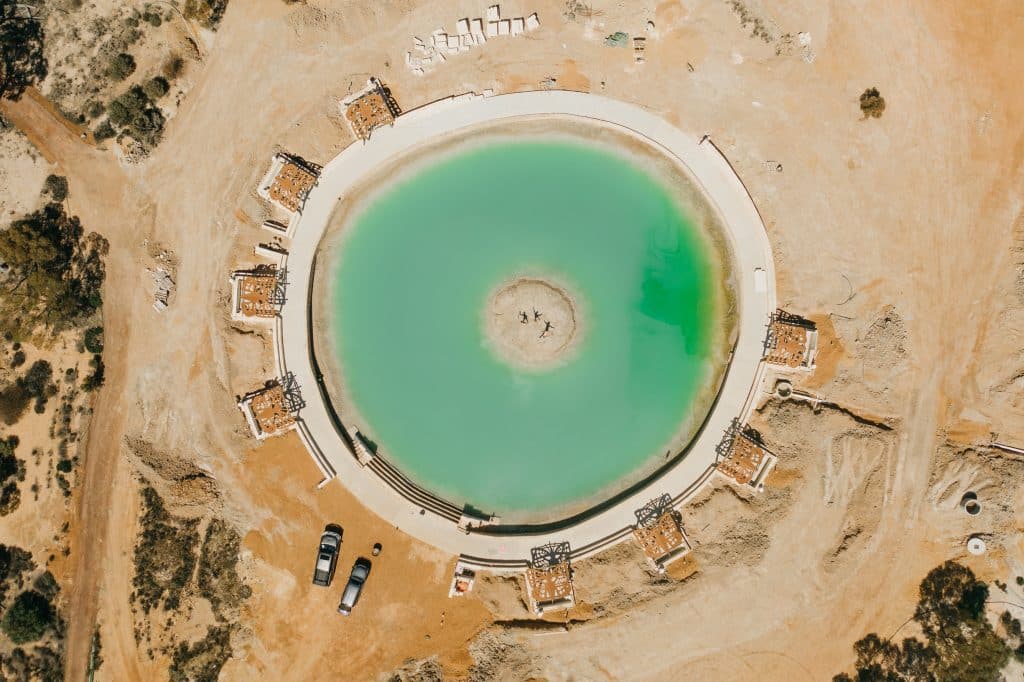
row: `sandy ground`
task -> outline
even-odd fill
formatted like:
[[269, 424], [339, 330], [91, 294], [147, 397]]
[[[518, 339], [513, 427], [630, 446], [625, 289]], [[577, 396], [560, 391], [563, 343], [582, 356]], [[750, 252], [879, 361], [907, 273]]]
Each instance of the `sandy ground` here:
[[[484, 9], [468, 2], [301, 6], [234, 0], [160, 148], [143, 165], [127, 167], [81, 140], [30, 97], [2, 110], [70, 178], [72, 210], [111, 240], [105, 308], [108, 381], [97, 399], [73, 528], [69, 678], [81, 680], [95, 619], [102, 625], [104, 679], [151, 679], [162, 667], [136, 648], [129, 598], [137, 506], [130, 461], [119, 456], [124, 436], [141, 435], [212, 469], [224, 493], [223, 514], [244, 529], [248, 576], [255, 589], [225, 679], [300, 679], [325, 670], [366, 680], [411, 658], [438, 654], [453, 673], [471, 664], [465, 643], [481, 627], [516, 604], [516, 593], [500, 582], [457, 604], [444, 598], [451, 559], [389, 529], [350, 499], [338, 482], [316, 491], [317, 472], [292, 436], [252, 449], [232, 397], [263, 381], [271, 367], [268, 340], [227, 322], [227, 271], [249, 263], [263, 209], [252, 192], [273, 150], [282, 147], [321, 163], [352, 141], [333, 104], [372, 74], [383, 76], [405, 108], [465, 89], [531, 90], [544, 80], [644, 104], [690, 130], [708, 132], [736, 166], [766, 220], [776, 253], [781, 303], [823, 321], [821, 368], [805, 387], [855, 414], [884, 420], [891, 430], [860, 424], [836, 410], [767, 403], [755, 423], [781, 459], [764, 495], [751, 501], [721, 488], [684, 514], [697, 572], [676, 583], [653, 582], [627, 548], [579, 567], [581, 598], [591, 607], [563, 634], [507, 628], [479, 639], [470, 648], [497, 678], [522, 679], [524, 672], [549, 679], [664, 679], [683, 669], [691, 679], [824, 679], [852, 663], [850, 643], [869, 630], [892, 634], [910, 615], [922, 575], [945, 558], [960, 557], [984, 577], [1010, 581], [1024, 570], [1020, 530], [1020, 461], [984, 447], [992, 439], [1022, 445], [1024, 224], [1018, 193], [1022, 181], [1024, 97], [1014, 85], [1024, 57], [1012, 46], [1024, 23], [1014, 2], [994, 2], [975, 9], [926, 3], [845, 5], [798, 2], [750, 7], [773, 31], [770, 42], [752, 37], [726, 2], [594, 3], [599, 16], [570, 24], [555, 1], [503, 7], [506, 13], [538, 10], [544, 27], [528, 39], [489, 43], [417, 80], [402, 65], [412, 38]], [[347, 529], [339, 576], [376, 540], [385, 544], [359, 609], [347, 622], [333, 614], [338, 590], [314, 591], [307, 576], [315, 537], [329, 520]], [[145, 239], [162, 242], [179, 256], [177, 299], [162, 316], [150, 308]], [[643, 66], [600, 41], [614, 29], [637, 33], [650, 18], [656, 24]], [[883, 118], [861, 121], [856, 98], [874, 85], [888, 101]], [[987, 511], [969, 521], [954, 508], [959, 489], [978, 489]], [[962, 543], [970, 532], [987, 532], [992, 552], [967, 558]], [[813, 63], [781, 34], [809, 31]]]

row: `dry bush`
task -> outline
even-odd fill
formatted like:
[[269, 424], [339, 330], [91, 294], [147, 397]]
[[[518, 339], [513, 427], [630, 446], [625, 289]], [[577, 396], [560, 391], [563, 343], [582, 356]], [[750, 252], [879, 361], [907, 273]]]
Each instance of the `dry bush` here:
[[874, 118], [880, 118], [884, 112], [886, 104], [884, 99], [880, 94], [877, 88], [868, 88], [860, 97], [860, 108], [865, 118], [873, 117]]

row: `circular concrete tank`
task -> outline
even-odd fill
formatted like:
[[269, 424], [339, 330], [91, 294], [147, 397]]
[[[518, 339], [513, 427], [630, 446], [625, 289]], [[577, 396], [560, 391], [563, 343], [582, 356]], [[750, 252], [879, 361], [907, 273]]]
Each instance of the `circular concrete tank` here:
[[784, 399], [789, 398], [792, 394], [792, 386], [791, 382], [784, 380], [779, 380], [775, 386], [775, 392], [779, 397]]
[[963, 511], [972, 516], [978, 515], [982, 511], [982, 506], [980, 502], [977, 498], [977, 494], [973, 492], [968, 492], [963, 495], [960, 502], [960, 506]]
[[982, 538], [977, 536], [973, 536], [968, 539], [967, 546], [968, 552], [973, 555], [982, 555], [986, 550], [986, 544]]

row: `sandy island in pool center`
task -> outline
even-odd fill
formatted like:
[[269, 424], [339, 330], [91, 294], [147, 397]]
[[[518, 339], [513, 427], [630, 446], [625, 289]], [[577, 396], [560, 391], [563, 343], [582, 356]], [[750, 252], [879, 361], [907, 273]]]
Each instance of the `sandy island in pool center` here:
[[319, 250], [313, 300], [314, 345], [334, 407], [345, 424], [357, 427], [379, 445], [379, 452], [421, 486], [457, 504], [500, 515], [505, 523], [534, 523], [566, 517], [622, 491], [651, 474], [686, 447], [710, 409], [722, 380], [733, 337], [734, 307], [729, 250], [714, 215], [692, 181], [672, 161], [634, 137], [585, 123], [536, 121], [466, 132], [410, 152], [337, 210]]

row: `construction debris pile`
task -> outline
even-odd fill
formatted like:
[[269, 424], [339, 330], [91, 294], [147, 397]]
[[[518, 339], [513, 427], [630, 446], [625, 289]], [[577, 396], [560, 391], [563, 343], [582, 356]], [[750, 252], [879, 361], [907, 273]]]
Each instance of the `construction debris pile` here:
[[484, 45], [488, 39], [507, 36], [516, 37], [539, 28], [540, 22], [536, 11], [528, 16], [509, 19], [501, 19], [499, 5], [492, 5], [487, 9], [486, 18], [458, 19], [455, 33], [448, 33], [443, 27], [436, 29], [426, 41], [418, 37], [413, 38], [414, 50], [406, 52], [405, 63], [414, 75], [421, 75], [445, 62], [448, 56], [469, 51], [472, 47]]
[[170, 272], [162, 267], [151, 269], [147, 268], [147, 271], [153, 279], [156, 289], [154, 295], [154, 299], [153, 308], [158, 312], [162, 312], [168, 307], [170, 298], [175, 288], [175, 283], [171, 276]]

